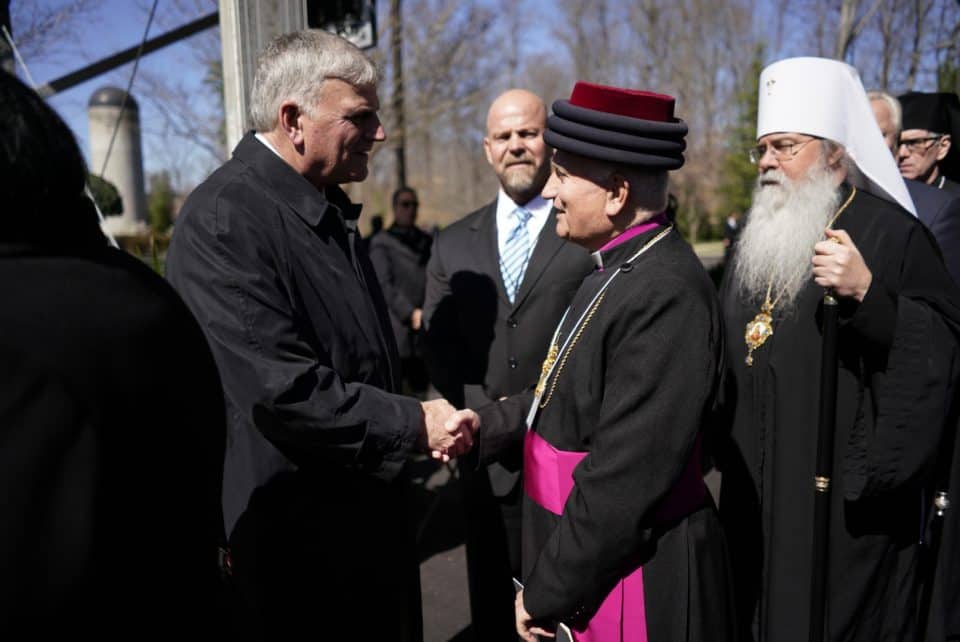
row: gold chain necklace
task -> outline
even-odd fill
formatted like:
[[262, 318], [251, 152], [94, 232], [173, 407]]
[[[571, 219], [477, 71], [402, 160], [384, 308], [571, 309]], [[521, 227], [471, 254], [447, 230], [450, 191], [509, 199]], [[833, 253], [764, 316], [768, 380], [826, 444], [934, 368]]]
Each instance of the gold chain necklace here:
[[[564, 352], [563, 357], [558, 366], [557, 373], [552, 379], [552, 384], [546, 398], [538, 407], [544, 409], [551, 399], [556, 388], [558, 379], [569, 356], [586, 327], [595, 314], [605, 295], [605, 290], [614, 277], [620, 273], [619, 268], [603, 286], [585, 315], [577, 323], [575, 335], [561, 348], [559, 344], [559, 327], [554, 335], [546, 357], [542, 365], [540, 378], [535, 389], [535, 403], [541, 399], [546, 388], [546, 385], [562, 348]], [[626, 262], [630, 263], [643, 253], [662, 239], [674, 228], [671, 224], [650, 240]], [[566, 312], [560, 323], [561, 326], [566, 316]]]
[[[551, 386], [546, 398], [538, 407], [541, 409], [545, 408], [552, 398], [558, 382], [560, 375], [571, 352], [579, 340], [583, 332], [593, 317], [600, 304], [605, 296], [605, 291], [596, 301], [578, 329], [563, 357], [558, 366], [556, 376], [553, 377]], [[555, 343], [551, 345], [547, 358], [544, 362], [542, 369], [541, 377], [535, 392], [538, 397], [542, 395], [545, 387], [546, 379], [558, 355], [559, 349]]]
[[[784, 293], [783, 288], [775, 299], [771, 302], [770, 298], [773, 280], [771, 275], [763, 304], [759, 311], [753, 319], [746, 324], [744, 339], [748, 350], [745, 363], [748, 367], [753, 365], [753, 352], [761, 347], [773, 334], [773, 322], [772, 313], [774, 308]], [[850, 204], [858, 191], [853, 187], [850, 195], [829, 221], [827, 227], [831, 228], [837, 219]], [[832, 238], [836, 242], [840, 242]]]

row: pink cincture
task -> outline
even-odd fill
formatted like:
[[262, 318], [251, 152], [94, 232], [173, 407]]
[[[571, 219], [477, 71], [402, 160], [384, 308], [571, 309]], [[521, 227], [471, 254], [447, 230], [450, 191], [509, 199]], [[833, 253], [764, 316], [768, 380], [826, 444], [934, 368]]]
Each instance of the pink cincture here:
[[[573, 470], [589, 453], [558, 450], [532, 430], [527, 430], [524, 442], [524, 490], [533, 501], [554, 514], [561, 515], [567, 499], [574, 486]], [[582, 630], [573, 629], [576, 642], [647, 642], [647, 636], [642, 567], [639, 567], [619, 582], [604, 600], [594, 616]], [[655, 523], [666, 523], [681, 518], [697, 509], [705, 498], [707, 492], [700, 469], [700, 437], [698, 436], [688, 465], [670, 494], [662, 501], [654, 516]]]

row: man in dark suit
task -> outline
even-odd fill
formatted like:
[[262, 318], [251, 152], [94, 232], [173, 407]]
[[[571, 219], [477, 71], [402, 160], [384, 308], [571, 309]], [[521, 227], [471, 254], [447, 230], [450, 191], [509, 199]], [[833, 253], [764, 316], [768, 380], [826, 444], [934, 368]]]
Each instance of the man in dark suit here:
[[[496, 199], [440, 232], [435, 239], [428, 270], [425, 309], [428, 344], [427, 361], [433, 383], [454, 405], [476, 407], [522, 391], [536, 384], [552, 331], [585, 275], [594, 267], [586, 251], [557, 237], [553, 205], [539, 195], [549, 175], [551, 151], [542, 140], [547, 108], [535, 94], [516, 88], [499, 96], [489, 108], [484, 149], [502, 187]], [[473, 627], [479, 640], [506, 640], [516, 636], [511, 576], [520, 577], [520, 516], [522, 453], [520, 446], [507, 451], [499, 461], [479, 470], [472, 459], [460, 466], [465, 490], [468, 570]]]
[[428, 381], [425, 365], [420, 354], [418, 338], [421, 328], [426, 278], [426, 266], [430, 256], [431, 236], [415, 225], [419, 203], [416, 192], [411, 187], [400, 187], [394, 193], [392, 199], [394, 221], [386, 231], [371, 237], [369, 248], [370, 258], [376, 270], [386, 301], [394, 334], [397, 342], [404, 382], [409, 391], [416, 394], [426, 393]]
[[241, 601], [244, 633], [262, 639], [367, 639], [372, 626], [381, 640], [420, 640], [419, 570], [402, 500], [404, 464], [413, 453], [428, 452], [441, 459], [469, 447], [477, 417], [470, 411], [455, 412], [444, 399], [424, 403], [398, 394], [399, 368], [394, 338], [373, 267], [358, 242], [356, 224], [361, 206], [352, 204], [338, 185], [366, 178], [369, 150], [386, 137], [378, 116], [377, 69], [353, 44], [319, 29], [278, 36], [261, 54], [251, 98], [252, 131], [239, 143], [232, 158], [190, 195], [180, 216], [168, 256], [167, 275], [197, 317], [213, 349], [225, 388], [230, 432], [225, 466], [224, 511], [231, 546], [233, 577]]

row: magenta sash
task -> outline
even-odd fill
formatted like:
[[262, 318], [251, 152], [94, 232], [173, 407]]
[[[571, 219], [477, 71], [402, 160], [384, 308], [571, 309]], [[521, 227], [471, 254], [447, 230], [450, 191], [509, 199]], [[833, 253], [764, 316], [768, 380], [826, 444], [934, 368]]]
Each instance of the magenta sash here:
[[[638, 567], [619, 582], [605, 599], [592, 619], [581, 629], [573, 629], [576, 642], [647, 642], [647, 637], [642, 567]], [[524, 442], [524, 490], [533, 501], [554, 514], [561, 515], [566, 501], [574, 485], [573, 470], [589, 453], [558, 450], [532, 430], [527, 430]], [[701, 441], [698, 435], [688, 464], [677, 483], [655, 510], [654, 523], [665, 524], [681, 518], [695, 511], [705, 499], [707, 490], [703, 481], [700, 461]]]

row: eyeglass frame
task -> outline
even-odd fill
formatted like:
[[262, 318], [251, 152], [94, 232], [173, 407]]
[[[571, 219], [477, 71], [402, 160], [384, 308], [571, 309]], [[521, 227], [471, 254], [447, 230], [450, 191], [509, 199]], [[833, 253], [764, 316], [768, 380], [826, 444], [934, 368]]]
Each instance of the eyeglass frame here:
[[419, 207], [419, 200], [406, 201], [398, 200], [397, 203], [397, 207]]
[[903, 142], [901, 138], [898, 138], [897, 145], [897, 150], [899, 150], [901, 146], [905, 146], [910, 154], [922, 154], [927, 152], [935, 145], [929, 144], [924, 147], [920, 148], [917, 147], [919, 144], [938, 141], [945, 137], [947, 134], [931, 133], [930, 135]]
[[748, 158], [752, 164], [758, 164], [769, 150], [773, 154], [775, 159], [779, 162], [787, 162], [794, 159], [799, 153], [802, 147], [810, 142], [821, 139], [816, 137], [812, 137], [804, 141], [785, 143], [781, 144], [783, 149], [777, 149], [777, 145], [781, 142], [753, 146], [748, 151]]

